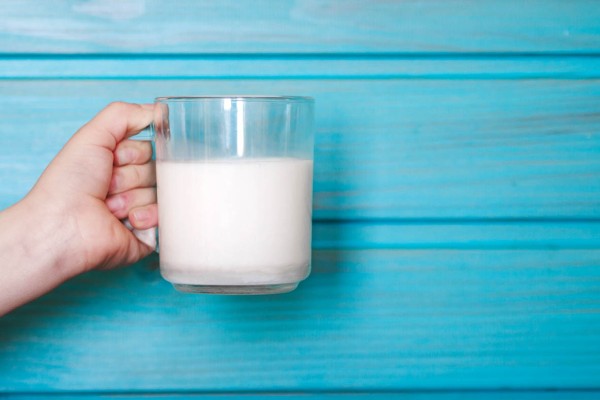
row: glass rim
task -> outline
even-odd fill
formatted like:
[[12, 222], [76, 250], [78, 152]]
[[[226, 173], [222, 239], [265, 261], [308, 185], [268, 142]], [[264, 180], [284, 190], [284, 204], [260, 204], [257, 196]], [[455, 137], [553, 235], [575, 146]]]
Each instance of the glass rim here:
[[314, 102], [314, 98], [307, 96], [295, 96], [283, 95], [279, 96], [265, 95], [205, 95], [203, 96], [161, 96], [155, 98], [155, 102], [168, 102], [172, 101], [183, 102], [204, 101], [219, 100], [250, 101], [263, 101], [268, 102], [272, 101], [303, 102]]

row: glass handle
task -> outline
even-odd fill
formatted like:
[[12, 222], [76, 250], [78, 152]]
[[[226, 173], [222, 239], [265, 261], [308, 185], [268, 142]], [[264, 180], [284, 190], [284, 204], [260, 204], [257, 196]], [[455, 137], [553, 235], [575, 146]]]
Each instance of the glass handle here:
[[[159, 252], [158, 241], [158, 228], [153, 228], [142, 230], [138, 230], [134, 228], [131, 224], [128, 219], [122, 221], [127, 228], [142, 242], [151, 247], [158, 253]], [[150, 124], [145, 128], [137, 134], [129, 138], [135, 140], [149, 141], [153, 141], [154, 137], [154, 133], [153, 124]], [[154, 148], [153, 150], [153, 159], [154, 157]]]
[[137, 140], [145, 140], [152, 141], [154, 138], [154, 133], [153, 124], [148, 125], [148, 126], [138, 133], [132, 136], [130, 139]]
[[128, 219], [121, 221], [134, 235], [139, 240], [150, 247], [154, 248], [155, 252], [159, 253], [158, 238], [158, 228], [151, 228], [143, 230], [139, 230], [134, 228], [131, 224]]

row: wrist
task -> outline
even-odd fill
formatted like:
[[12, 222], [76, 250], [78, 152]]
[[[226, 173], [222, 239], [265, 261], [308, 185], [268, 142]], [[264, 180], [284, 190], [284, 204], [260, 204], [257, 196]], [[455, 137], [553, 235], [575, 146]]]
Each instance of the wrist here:
[[78, 254], [76, 243], [77, 233], [76, 220], [70, 215], [69, 211], [56, 206], [52, 201], [46, 200], [45, 196], [37, 196], [33, 193], [30, 194], [14, 206], [15, 220], [19, 225], [20, 235], [23, 239], [23, 247], [32, 258], [39, 261], [38, 267], [61, 283], [83, 272], [82, 255]]
[[6, 210], [0, 212], [0, 276], [0, 316], [21, 305], [42, 295], [78, 273], [76, 264], [67, 262], [64, 241], [66, 231], [58, 225], [59, 221], [53, 221], [51, 216], [45, 216], [44, 211], [29, 200], [24, 200]]

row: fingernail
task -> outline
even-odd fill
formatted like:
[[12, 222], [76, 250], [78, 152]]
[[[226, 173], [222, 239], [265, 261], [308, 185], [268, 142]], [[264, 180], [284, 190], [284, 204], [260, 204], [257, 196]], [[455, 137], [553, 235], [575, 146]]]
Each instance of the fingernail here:
[[116, 195], [118, 196], [113, 196], [109, 198], [106, 200], [106, 204], [110, 211], [114, 213], [120, 210], [125, 206], [123, 197]]
[[141, 222], [149, 219], [150, 215], [150, 214], [147, 210], [143, 209], [138, 209], [140, 210], [136, 210], [132, 213], [135, 220], [136, 220], [139, 222]]

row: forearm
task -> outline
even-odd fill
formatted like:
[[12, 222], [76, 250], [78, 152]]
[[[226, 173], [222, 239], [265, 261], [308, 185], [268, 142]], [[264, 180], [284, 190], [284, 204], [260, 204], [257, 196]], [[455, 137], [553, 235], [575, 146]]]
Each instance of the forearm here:
[[64, 229], [65, 220], [51, 215], [52, 211], [44, 209], [43, 204], [36, 204], [26, 199], [8, 209], [0, 212], [0, 316], [21, 305], [34, 299], [56, 287], [79, 272], [75, 267], [76, 263], [69, 259], [68, 245], [72, 238], [64, 236], [73, 230]]

